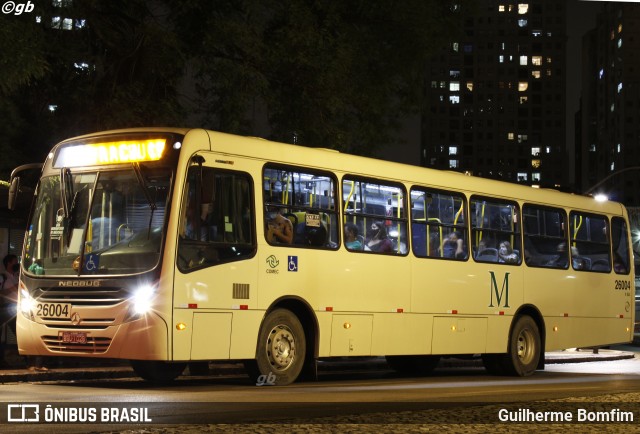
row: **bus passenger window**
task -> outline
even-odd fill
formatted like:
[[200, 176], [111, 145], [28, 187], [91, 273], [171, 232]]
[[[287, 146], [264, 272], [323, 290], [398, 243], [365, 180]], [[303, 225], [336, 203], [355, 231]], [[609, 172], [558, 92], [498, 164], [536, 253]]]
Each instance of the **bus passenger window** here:
[[519, 265], [521, 261], [521, 246], [519, 208], [516, 203], [491, 199], [472, 197], [470, 202], [471, 226], [471, 235], [475, 262], [495, 262], [510, 265]]
[[614, 271], [618, 274], [629, 274], [630, 270], [629, 240], [627, 226], [625, 220], [619, 217], [613, 217], [611, 224], [611, 230], [614, 258]]
[[603, 272], [607, 273], [611, 271], [611, 245], [609, 237], [608, 219], [604, 216], [575, 212], [570, 213], [570, 230], [572, 261], [573, 268], [577, 270], [599, 272]]
[[339, 229], [335, 197], [335, 187], [336, 183], [333, 174], [325, 172], [310, 172], [278, 167], [270, 164], [264, 167], [263, 178], [263, 199], [266, 212], [264, 224], [265, 230], [265, 237], [268, 243], [275, 246], [290, 245], [297, 247], [302, 247], [328, 249], [337, 249], [339, 241], [338, 237]]
[[218, 170], [210, 168], [191, 167], [188, 172], [185, 193], [183, 200], [183, 213], [178, 246], [178, 266], [182, 273], [218, 264], [246, 259], [253, 256], [255, 252], [255, 244], [253, 210], [253, 190], [250, 176], [244, 173]]
[[412, 243], [414, 255], [422, 257], [463, 260], [467, 260], [469, 250], [466, 209], [466, 200], [462, 194], [427, 189], [416, 187], [411, 190]]
[[404, 255], [408, 253], [408, 246], [407, 237], [408, 231], [404, 187], [400, 184], [381, 184], [373, 180], [358, 179], [345, 177], [342, 184], [343, 207], [345, 218], [345, 240], [347, 240], [346, 232], [348, 228], [356, 228], [358, 241], [362, 244], [362, 249], [353, 248], [345, 242], [346, 248], [351, 251], [376, 253], [381, 254], [399, 254]]
[[531, 205], [523, 205], [524, 242], [524, 258], [527, 266], [567, 269], [569, 262], [569, 252], [567, 248], [566, 215], [564, 211], [560, 209], [535, 206]]

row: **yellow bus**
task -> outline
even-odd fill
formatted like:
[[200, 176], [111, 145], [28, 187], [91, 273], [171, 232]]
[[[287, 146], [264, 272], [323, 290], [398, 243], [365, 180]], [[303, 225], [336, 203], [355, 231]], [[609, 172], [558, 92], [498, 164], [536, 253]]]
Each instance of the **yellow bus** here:
[[[46, 159], [35, 195], [23, 250], [17, 325], [19, 353], [27, 355], [129, 359], [136, 373], [150, 381], [170, 381], [180, 375], [190, 361], [242, 360], [256, 382], [280, 385], [315, 376], [318, 358], [383, 355], [394, 369], [415, 373], [429, 372], [443, 355], [481, 355], [488, 372], [524, 376], [544, 367], [544, 351], [625, 343], [633, 340], [634, 300], [630, 234], [626, 210], [621, 204], [585, 197], [344, 154], [328, 149], [314, 149], [198, 129], [149, 128], [108, 131], [70, 139], [57, 144]], [[12, 178], [12, 198], [19, 189], [19, 175]]]

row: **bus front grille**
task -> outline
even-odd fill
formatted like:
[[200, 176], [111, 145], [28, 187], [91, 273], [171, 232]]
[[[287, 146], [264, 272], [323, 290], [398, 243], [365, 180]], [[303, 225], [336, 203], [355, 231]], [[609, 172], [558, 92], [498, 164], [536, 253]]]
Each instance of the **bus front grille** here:
[[68, 353], [98, 354], [105, 353], [108, 349], [111, 342], [111, 338], [103, 337], [94, 337], [88, 336], [86, 343], [64, 343], [60, 337], [56, 336], [42, 336], [42, 341], [51, 352]]

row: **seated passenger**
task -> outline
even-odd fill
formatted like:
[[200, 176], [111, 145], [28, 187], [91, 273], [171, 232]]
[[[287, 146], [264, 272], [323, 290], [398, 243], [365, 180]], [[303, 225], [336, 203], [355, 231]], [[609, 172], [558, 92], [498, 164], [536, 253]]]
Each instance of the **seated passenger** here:
[[519, 257], [517, 253], [512, 249], [510, 242], [506, 241], [500, 242], [498, 253], [498, 262], [503, 263], [517, 264], [519, 261]]
[[365, 249], [370, 251], [384, 253], [393, 252], [393, 243], [388, 237], [386, 229], [381, 221], [376, 221], [371, 226], [371, 230], [373, 231], [373, 235], [366, 244]]
[[546, 263], [545, 262], [545, 266], [551, 267], [564, 268], [568, 268], [568, 258], [567, 245], [565, 241], [559, 243], [556, 249], [557, 254]]
[[443, 244], [443, 256], [447, 258], [451, 258], [462, 259], [465, 257], [465, 252], [463, 247], [464, 243], [462, 239], [457, 231], [454, 231], [449, 234], [447, 238]]
[[267, 217], [268, 221], [267, 222], [268, 227], [267, 234], [267, 240], [271, 243], [280, 242], [278, 243], [292, 244], [294, 232], [293, 229], [293, 223], [281, 214], [281, 209], [275, 209], [272, 207], [268, 210]]
[[344, 227], [345, 247], [350, 250], [362, 250], [363, 246], [359, 239], [357, 238], [358, 234], [358, 229], [356, 225], [352, 223], [346, 223]]

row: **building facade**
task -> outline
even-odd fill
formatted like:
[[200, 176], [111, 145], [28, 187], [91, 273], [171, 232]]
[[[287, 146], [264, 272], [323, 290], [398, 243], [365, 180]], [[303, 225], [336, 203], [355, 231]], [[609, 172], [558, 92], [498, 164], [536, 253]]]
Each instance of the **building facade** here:
[[580, 138], [581, 159], [577, 176], [577, 180], [583, 192], [603, 193], [613, 199], [634, 207], [640, 206], [640, 122], [640, 37], [640, 5], [636, 3], [606, 2], [598, 16], [596, 28], [587, 33], [583, 39], [582, 83]]
[[423, 166], [471, 173], [477, 176], [546, 187], [565, 187], [568, 181], [565, 129], [566, 94], [565, 90], [566, 4], [553, 0], [524, 0], [520, 3], [506, 0], [477, 1], [473, 13], [465, 14], [462, 39], [450, 43], [428, 66], [425, 88], [425, 104], [422, 117], [422, 147], [421, 162]]

